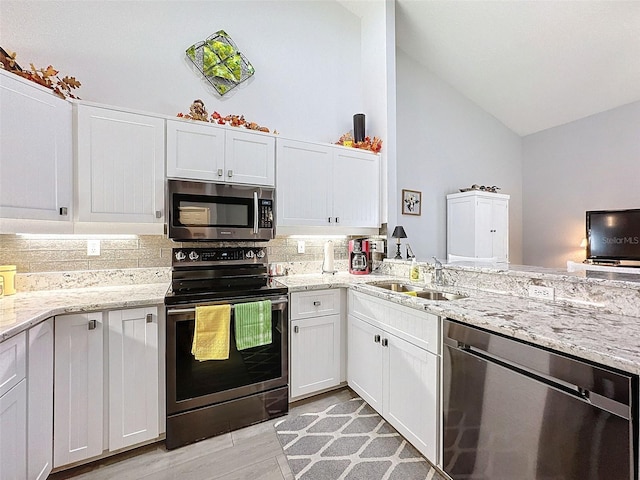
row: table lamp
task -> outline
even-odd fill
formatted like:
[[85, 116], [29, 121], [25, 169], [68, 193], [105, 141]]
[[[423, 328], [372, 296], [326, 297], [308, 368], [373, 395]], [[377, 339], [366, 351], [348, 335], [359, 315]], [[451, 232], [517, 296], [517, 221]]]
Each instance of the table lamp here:
[[404, 226], [396, 226], [392, 234], [392, 238], [396, 238], [397, 247], [397, 251], [395, 256], [394, 259], [402, 259], [401, 250], [400, 252], [401, 239], [403, 238], [407, 238], [407, 236], [403, 227]]

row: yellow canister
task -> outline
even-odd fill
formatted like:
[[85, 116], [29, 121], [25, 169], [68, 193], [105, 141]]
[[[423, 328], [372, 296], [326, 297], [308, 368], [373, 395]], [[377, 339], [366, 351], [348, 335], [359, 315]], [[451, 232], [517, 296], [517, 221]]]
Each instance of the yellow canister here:
[[4, 287], [4, 295], [12, 295], [16, 293], [15, 283], [16, 265], [5, 265], [0, 267], [0, 275], [3, 279]]

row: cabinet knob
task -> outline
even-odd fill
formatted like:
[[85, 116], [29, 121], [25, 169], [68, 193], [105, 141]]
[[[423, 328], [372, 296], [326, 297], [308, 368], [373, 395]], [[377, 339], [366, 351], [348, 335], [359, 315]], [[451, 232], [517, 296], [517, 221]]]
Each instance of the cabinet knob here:
[[376, 343], [380, 343], [380, 339], [381, 339], [380, 335], [375, 335], [374, 338], [374, 342]]
[[227, 175], [229, 178], [233, 177], [233, 170], [228, 170]]
[[321, 302], [319, 301], [314, 301], [313, 304], [315, 306], [320, 306], [321, 304]]
[[218, 169], [217, 171], [217, 175], [220, 177], [224, 176], [223, 175], [223, 169]]
[[299, 328], [298, 326], [294, 326], [294, 333], [299, 333]]
[[68, 208], [66, 207], [60, 207], [59, 212], [60, 215], [62, 216], [66, 216], [68, 213]]
[[95, 320], [90, 320], [88, 323], [88, 330], [93, 330], [97, 328], [97, 321]]
[[147, 314], [146, 315], [146, 323], [152, 323], [153, 321], [153, 314], [149, 313]]
[[383, 338], [381, 343], [383, 347], [388, 347], [388, 340], [387, 338]]

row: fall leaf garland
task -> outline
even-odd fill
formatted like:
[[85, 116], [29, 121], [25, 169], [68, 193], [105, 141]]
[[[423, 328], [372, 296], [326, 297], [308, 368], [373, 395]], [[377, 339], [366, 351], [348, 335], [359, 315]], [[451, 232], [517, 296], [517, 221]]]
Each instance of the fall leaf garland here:
[[15, 62], [16, 52], [7, 52], [0, 47], [0, 66], [4, 69], [41, 85], [52, 90], [57, 95], [63, 99], [68, 97], [76, 99], [80, 98], [72, 94], [72, 90], [79, 88], [81, 84], [75, 77], [65, 76], [61, 79], [58, 75], [59, 71], [50, 65], [48, 67], [38, 69], [31, 62], [30, 66], [31, 70], [24, 70]]

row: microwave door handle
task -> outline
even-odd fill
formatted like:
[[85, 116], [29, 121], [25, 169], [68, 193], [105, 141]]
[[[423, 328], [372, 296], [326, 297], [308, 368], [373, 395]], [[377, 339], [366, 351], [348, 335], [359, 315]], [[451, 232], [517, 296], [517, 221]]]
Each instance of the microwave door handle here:
[[253, 233], [257, 235], [258, 233], [258, 194], [255, 190], [253, 193], [254, 201], [254, 218], [253, 229]]

